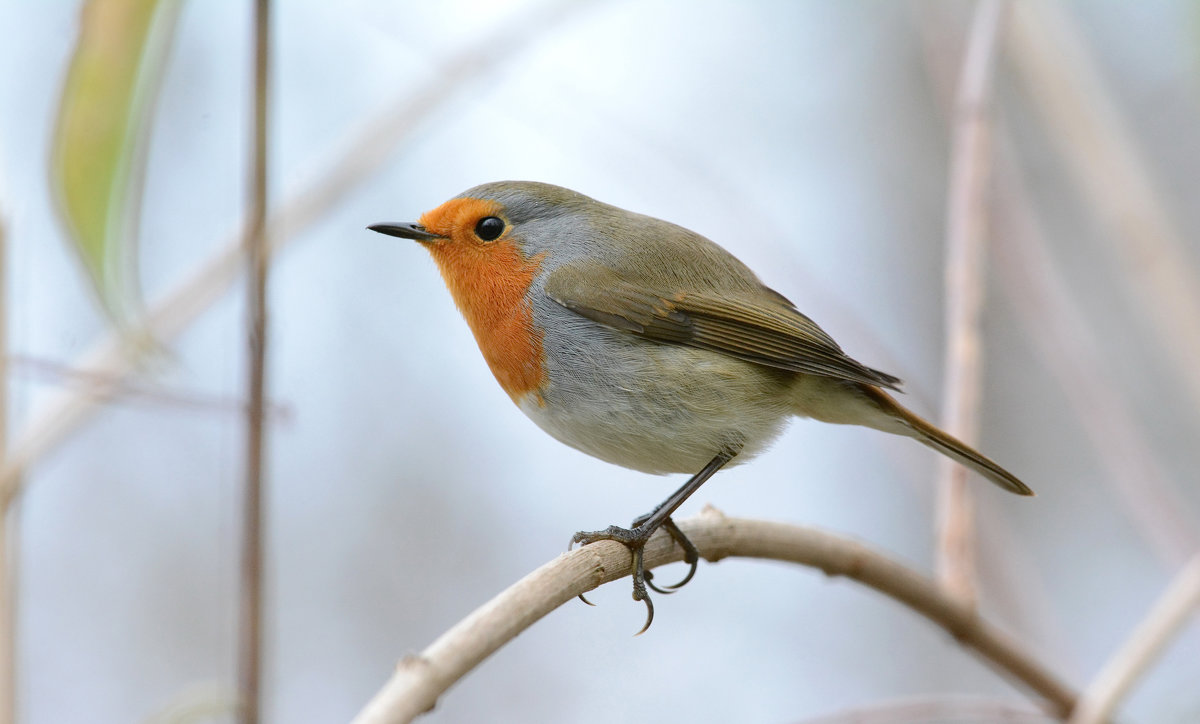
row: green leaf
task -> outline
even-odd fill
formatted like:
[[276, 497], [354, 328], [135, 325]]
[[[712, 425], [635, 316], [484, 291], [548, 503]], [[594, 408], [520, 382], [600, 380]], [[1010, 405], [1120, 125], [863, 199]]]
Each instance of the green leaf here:
[[120, 323], [131, 309], [141, 307], [136, 275], [136, 238], [150, 120], [180, 5], [176, 0], [86, 0], [82, 6], [78, 39], [62, 91], [53, 148], [51, 176], [61, 218], [108, 314]]

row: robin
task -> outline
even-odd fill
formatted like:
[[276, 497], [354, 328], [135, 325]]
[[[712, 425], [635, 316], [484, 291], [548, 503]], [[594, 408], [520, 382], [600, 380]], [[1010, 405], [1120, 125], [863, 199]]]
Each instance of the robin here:
[[[833, 339], [785, 297], [764, 285], [748, 267], [709, 239], [672, 223], [610, 206], [571, 190], [543, 183], [506, 181], [479, 185], [423, 214], [417, 223], [381, 223], [368, 229], [417, 241], [429, 250], [495, 378], [517, 406], [541, 428], [566, 444], [605, 461], [647, 473], [689, 473], [693, 476], [673, 495], [629, 526], [574, 534], [572, 545], [613, 539], [630, 548], [633, 558], [633, 598], [647, 605], [646, 631], [655, 613], [646, 587], [666, 594], [688, 582], [695, 572], [700, 555], [670, 518], [677, 508], [720, 468], [749, 461], [775, 439], [791, 416], [808, 417], [831, 423], [860, 425], [916, 439], [1015, 494], [1034, 495], [1031, 489], [992, 460], [901, 406], [886, 390], [898, 390], [901, 380], [850, 358]], [[661, 527], [683, 548], [690, 569], [682, 582], [659, 588], [642, 566], [644, 544]]]

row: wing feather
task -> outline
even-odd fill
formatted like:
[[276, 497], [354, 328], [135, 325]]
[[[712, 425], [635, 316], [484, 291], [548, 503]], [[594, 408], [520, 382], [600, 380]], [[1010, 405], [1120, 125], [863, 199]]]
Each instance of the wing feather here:
[[845, 354], [830, 336], [783, 297], [763, 286], [760, 290], [734, 289], [700, 293], [648, 288], [643, 281], [633, 282], [600, 265], [579, 265], [551, 271], [545, 286], [546, 294], [561, 306], [605, 326], [652, 340], [707, 349], [760, 365], [897, 389], [900, 379], [863, 365]]

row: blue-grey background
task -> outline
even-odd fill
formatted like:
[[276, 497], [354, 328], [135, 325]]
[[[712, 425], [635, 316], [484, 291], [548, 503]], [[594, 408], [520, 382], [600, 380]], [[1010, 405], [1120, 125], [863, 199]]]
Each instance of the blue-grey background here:
[[[960, 48], [968, 3], [592, 0], [524, 38], [517, 22], [536, 2], [275, 2], [271, 196], [279, 202], [317, 179], [367, 120], [428, 85], [460, 54], [488, 37], [487, 69], [434, 105], [372, 175], [285, 247], [271, 271], [270, 397], [290, 412], [271, 428], [266, 717], [271, 722], [347, 721], [383, 683], [399, 656], [419, 649], [492, 595], [562, 551], [572, 531], [628, 522], [681, 482], [618, 469], [558, 444], [524, 418], [494, 382], [427, 255], [418, 245], [365, 232], [367, 223], [410, 220], [473, 184], [500, 179], [544, 180], [687, 226], [723, 244], [832, 333], [853, 356], [905, 378], [914, 409], [936, 416], [942, 373], [942, 277], [949, 134], [926, 56], [929, 38]], [[214, 410], [118, 399], [30, 472], [21, 506], [20, 711], [24, 722], [141, 722], [183, 700], [220, 701], [233, 682], [238, 512], [244, 428], [235, 404]], [[658, 618], [649, 634], [631, 639], [644, 614], [621, 581], [594, 594], [598, 607], [564, 606], [488, 660], [442, 700], [427, 722], [791, 721], [894, 697], [960, 693], [1024, 700], [1017, 691], [923, 618], [854, 584], [781, 564], [733, 560], [706, 566], [679, 596], [657, 598]], [[1132, 523], [1066, 398], [993, 273], [989, 276], [981, 447], [1032, 485], [1040, 497], [1024, 501], [977, 482], [983, 610], [1079, 687], [1087, 683], [1141, 617], [1175, 572]], [[140, 234], [141, 280], [151, 305], [232, 237], [245, 210], [251, 15], [244, 2], [190, 2], [183, 9], [153, 125]], [[70, 363], [108, 330], [54, 214], [46, 169], [57, 99], [76, 31], [77, 3], [6, 0], [0, 7], [0, 211], [10, 231], [12, 350], [23, 357]], [[876, 432], [798, 422], [756, 463], [721, 473], [683, 508], [685, 517], [710, 502], [729, 514], [814, 524], [865, 540], [931, 573], [935, 454]], [[1113, 290], [1120, 271], [1100, 249], [1104, 232], [1053, 152], [1028, 97], [1002, 56], [995, 89], [1056, 251], [1126, 402], [1195, 516], [1197, 418], [1131, 301]], [[1196, 259], [1200, 25], [1192, 3], [1064, 2], [1100, 67]], [[235, 400], [243, 388], [243, 308], [240, 283], [143, 370], [145, 379], [181, 392]], [[1182, 722], [1200, 714], [1200, 638], [1195, 630], [1176, 641], [1129, 697], [1123, 722]], [[15, 431], [62, 383], [18, 365], [12, 382]]]

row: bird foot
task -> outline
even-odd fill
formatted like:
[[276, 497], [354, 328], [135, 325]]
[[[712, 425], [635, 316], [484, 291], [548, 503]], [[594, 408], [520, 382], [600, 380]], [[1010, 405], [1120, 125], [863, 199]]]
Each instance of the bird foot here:
[[[662, 594], [671, 594], [690, 581], [697, 570], [699, 557], [698, 551], [671, 519], [667, 518], [660, 526], [651, 527], [645, 524], [654, 516], [650, 513], [634, 520], [630, 529], [612, 525], [602, 531], [578, 532], [572, 537], [571, 546], [588, 544], [604, 540], [610, 540], [620, 543], [629, 549], [633, 558], [633, 600], [643, 602], [647, 609], [647, 617], [643, 626], [635, 635], [640, 635], [649, 629], [654, 617], [654, 607], [646, 588]], [[659, 587], [652, 582], [652, 573], [644, 569], [644, 547], [659, 527], [663, 527], [684, 550], [684, 560], [691, 568], [682, 580], [669, 586]], [[594, 605], [581, 594], [579, 598], [589, 605]]]

